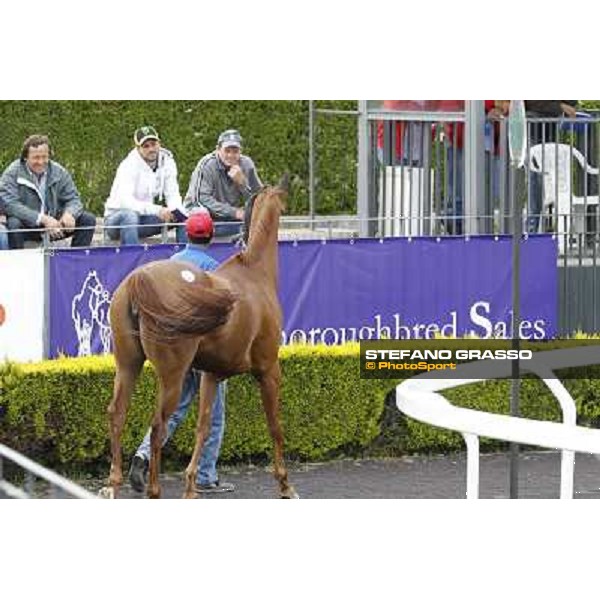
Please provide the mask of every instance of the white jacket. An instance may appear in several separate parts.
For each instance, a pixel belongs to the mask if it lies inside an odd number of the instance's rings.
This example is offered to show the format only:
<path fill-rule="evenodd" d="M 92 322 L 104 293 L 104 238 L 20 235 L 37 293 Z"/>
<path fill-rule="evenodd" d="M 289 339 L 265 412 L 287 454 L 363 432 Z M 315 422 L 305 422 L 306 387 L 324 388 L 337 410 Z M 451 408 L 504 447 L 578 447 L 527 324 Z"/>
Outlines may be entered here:
<path fill-rule="evenodd" d="M 164 197 L 168 209 L 173 210 L 177 208 L 182 209 L 182 200 L 177 179 L 177 167 L 171 153 L 162 147 L 159 151 L 158 168 L 154 172 L 135 147 L 120 164 L 117 170 L 110 194 L 105 204 L 105 217 L 117 210 L 126 209 L 132 210 L 142 215 L 158 215 L 162 206 L 154 203 L 156 199 L 160 200 Z"/>

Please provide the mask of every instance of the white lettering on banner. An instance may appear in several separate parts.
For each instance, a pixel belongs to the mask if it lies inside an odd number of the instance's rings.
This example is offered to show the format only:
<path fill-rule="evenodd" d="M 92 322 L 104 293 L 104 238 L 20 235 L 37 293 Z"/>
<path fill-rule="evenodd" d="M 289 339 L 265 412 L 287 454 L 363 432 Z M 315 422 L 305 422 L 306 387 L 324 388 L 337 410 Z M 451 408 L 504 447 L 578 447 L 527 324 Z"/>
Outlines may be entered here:
<path fill-rule="evenodd" d="M 376 339 L 391 339 L 391 327 L 387 326 L 382 326 L 382 319 L 380 314 L 375 315 L 375 319 Z"/>
<path fill-rule="evenodd" d="M 78 293 L 73 298 L 71 302 L 71 315 L 78 341 L 78 356 L 88 356 L 92 354 L 91 345 L 94 334 L 100 337 L 103 355 L 110 353 L 111 331 L 109 320 L 109 311 L 111 299 L 109 292 L 100 280 L 95 270 L 90 270 L 87 274 Z"/>
<path fill-rule="evenodd" d="M 312 328 L 309 330 L 310 344 L 316 344 L 317 342 L 314 337 L 322 330 L 319 328 Z"/>
<path fill-rule="evenodd" d="M 472 329 L 470 333 L 484 339 L 495 338 L 499 338 L 504 339 L 512 337 L 512 311 L 508 311 L 508 316 L 506 321 L 501 320 L 494 323 L 488 318 L 491 310 L 489 302 L 479 301 L 472 305 L 470 311 L 470 318 L 472 323 L 480 328 L 478 329 Z M 540 340 L 545 338 L 545 320 L 536 318 L 533 322 L 524 318 L 519 324 L 519 338 L 527 340 Z M 530 331 L 533 327 L 534 331 Z"/>
<path fill-rule="evenodd" d="M 323 330 L 322 335 L 322 339 L 327 343 L 331 345 L 338 345 L 339 336 L 338 331 L 334 328 L 328 327 Z M 328 341 L 328 334 L 330 334 L 330 338 Z"/>
<path fill-rule="evenodd" d="M 306 333 L 302 330 L 295 330 L 291 332 L 290 337 L 290 343 L 306 343 Z"/>
<path fill-rule="evenodd" d="M 377 339 L 431 339 L 439 335 L 449 337 L 458 337 L 459 330 L 482 339 L 509 339 L 512 335 L 512 311 L 508 311 L 506 320 L 493 321 L 490 317 L 492 310 L 491 303 L 483 300 L 477 300 L 468 309 L 469 324 L 473 328 L 459 327 L 458 311 L 454 310 L 450 312 L 446 320 L 424 323 L 404 324 L 399 313 L 393 314 L 390 322 L 385 322 L 381 314 L 375 314 L 372 318 L 373 326 L 365 325 L 358 327 L 313 327 L 306 332 L 301 329 L 295 329 L 289 333 L 282 331 L 281 344 L 304 342 L 310 344 L 324 343 L 330 345 L 354 341 Z M 546 338 L 546 321 L 542 319 L 523 319 L 519 326 L 520 339 L 539 340 Z"/>
<path fill-rule="evenodd" d="M 367 339 L 365 340 L 373 339 L 374 328 L 368 327 L 365 326 L 360 328 L 358 333 L 359 339 Z"/>
<path fill-rule="evenodd" d="M 37 361 L 43 359 L 44 305 L 44 257 L 42 251 L 38 249 L 0 251 L 0 305 L 2 306 L 3 322 L 0 327 L 0 362 L 7 360 L 20 362 Z"/>

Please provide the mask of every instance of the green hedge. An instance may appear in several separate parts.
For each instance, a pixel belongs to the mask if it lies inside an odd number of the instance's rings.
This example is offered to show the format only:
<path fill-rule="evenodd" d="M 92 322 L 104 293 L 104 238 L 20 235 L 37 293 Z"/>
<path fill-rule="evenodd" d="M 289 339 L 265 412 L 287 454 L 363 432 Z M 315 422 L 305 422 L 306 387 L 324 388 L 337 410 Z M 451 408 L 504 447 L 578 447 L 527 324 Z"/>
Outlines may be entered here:
<path fill-rule="evenodd" d="M 445 452 L 464 449 L 464 442 L 459 434 L 430 426 L 405 417 L 396 409 L 393 391 L 399 380 L 364 380 L 359 378 L 358 343 L 339 347 L 297 346 L 281 348 L 281 361 L 283 370 L 282 415 L 286 438 L 286 453 L 289 457 L 307 460 L 320 460 L 341 455 L 397 455 L 411 453 Z M 65 359 L 21 366 L 5 364 L 0 369 L 0 441 L 31 456 L 44 464 L 61 468 L 86 468 L 94 464 L 106 464 L 110 458 L 106 409 L 110 399 L 115 365 L 109 356 L 76 359 Z M 243 376 L 230 379 L 227 403 L 227 424 L 221 460 L 232 462 L 253 458 L 270 458 L 271 445 L 256 386 L 250 378 Z M 124 452 L 131 455 L 150 421 L 156 397 L 156 383 L 152 368 L 146 365 L 135 392 L 123 437 Z M 490 381 L 447 391 L 444 396 L 457 405 L 504 414 L 509 412 L 510 382 Z M 600 367 L 585 367 L 585 378 L 565 380 L 565 384 L 576 400 L 579 423 L 594 426 L 600 419 Z M 560 417 L 557 401 L 539 380 L 524 379 L 521 392 L 521 410 L 524 417 L 557 421 Z M 193 416 L 185 420 L 170 445 L 175 459 L 187 460 L 192 451 L 195 419 L 195 410 Z M 504 446 L 500 441 L 482 439 L 482 448 L 490 450 Z"/>
<path fill-rule="evenodd" d="M 80 466 L 109 457 L 106 408 L 110 399 L 114 374 L 113 360 L 105 356 L 76 359 L 63 359 L 25 366 L 7 365 L 0 367 L 0 408 L 5 414 L 0 426 L 0 440 L 10 446 L 35 457 L 45 464 Z M 359 380 L 356 348 L 285 348 L 281 352 L 283 373 L 282 416 L 286 434 L 286 451 L 289 456 L 318 461 L 347 448 L 363 448 L 377 436 L 386 393 L 392 386 L 389 382 Z M 227 428 L 221 455 L 224 461 L 270 455 L 271 444 L 256 385 L 251 378 L 243 376 L 230 379 L 227 403 Z M 152 368 L 146 365 L 135 392 L 123 436 L 123 445 L 126 454 L 134 451 L 151 419 L 156 397 L 156 382 Z M 192 418 L 188 418 L 178 431 L 172 445 L 176 451 L 188 457 L 193 449 L 195 410 Z"/>
<path fill-rule="evenodd" d="M 308 207 L 308 101 L 0 101 L 0 122 L 2 126 L 2 141 L 0 145 L 0 166 L 2 170 L 19 155 L 23 140 L 32 133 L 45 133 L 51 137 L 56 159 L 70 170 L 88 208 L 101 216 L 117 166 L 131 148 L 133 131 L 142 124 L 156 125 L 166 147 L 174 152 L 178 164 L 180 189 L 185 194 L 193 168 L 202 155 L 214 149 L 218 135 L 222 130 L 233 127 L 239 128 L 246 142 L 245 150 L 256 162 L 260 175 L 265 183 L 276 183 L 285 171 L 291 174 L 292 188 L 287 213 L 292 214 L 307 214 Z M 324 214 L 354 212 L 356 207 L 356 117 L 342 116 L 319 116 L 316 122 L 317 188 L 317 212 Z M 329 108 L 356 109 L 356 101 L 335 101 L 318 105 Z"/>

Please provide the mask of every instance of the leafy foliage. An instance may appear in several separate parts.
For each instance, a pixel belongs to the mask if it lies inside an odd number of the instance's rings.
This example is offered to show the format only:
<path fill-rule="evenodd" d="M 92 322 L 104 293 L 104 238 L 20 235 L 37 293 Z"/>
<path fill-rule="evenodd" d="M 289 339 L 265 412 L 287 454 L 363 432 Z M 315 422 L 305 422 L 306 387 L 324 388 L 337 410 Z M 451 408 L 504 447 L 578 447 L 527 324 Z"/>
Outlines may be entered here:
<path fill-rule="evenodd" d="M 0 441 L 39 460 L 45 464 L 79 466 L 110 458 L 107 411 L 114 375 L 113 358 L 91 357 L 50 361 L 24 366 L 10 365 L 0 367 L 0 379 L 3 391 L 0 404 L 6 411 L 0 426 Z M 281 359 L 283 372 L 282 401 L 282 420 L 286 433 L 286 448 L 288 455 L 314 460 L 322 459 L 349 446 L 365 447 L 379 433 L 378 423 L 389 382 L 363 381 L 358 378 L 358 345 L 352 348 L 300 347 L 283 349 Z M 230 380 L 227 398 L 227 427 L 221 455 L 223 460 L 239 460 L 247 457 L 270 455 L 271 444 L 256 385 L 251 378 L 242 376 Z M 150 422 L 156 399 L 156 380 L 151 366 L 146 365 L 136 387 L 122 438 L 125 453 L 133 453 Z M 190 456 L 193 447 L 196 413 L 195 406 L 174 437 L 172 446 L 183 456 Z"/>
<path fill-rule="evenodd" d="M 265 183 L 276 183 L 285 171 L 291 175 L 291 190 L 287 214 L 306 214 L 308 210 L 308 158 L 309 154 L 308 101 L 0 101 L 0 121 L 2 125 L 2 144 L 0 148 L 0 169 L 4 169 L 18 156 L 24 139 L 35 132 L 50 135 L 55 158 L 71 172 L 87 208 L 100 217 L 118 165 L 133 146 L 133 131 L 143 124 L 151 124 L 157 128 L 165 146 L 174 153 L 178 166 L 181 193 L 185 194 L 192 171 L 200 157 L 214 149 L 219 132 L 234 127 L 240 130 L 245 141 L 244 152 L 254 159 L 261 177 Z M 353 212 L 356 206 L 356 117 L 347 115 L 335 116 L 319 115 L 316 121 L 316 152 L 317 212 L 321 214 Z M 327 103 L 327 108 L 356 109 L 356 101 L 337 101 Z"/>

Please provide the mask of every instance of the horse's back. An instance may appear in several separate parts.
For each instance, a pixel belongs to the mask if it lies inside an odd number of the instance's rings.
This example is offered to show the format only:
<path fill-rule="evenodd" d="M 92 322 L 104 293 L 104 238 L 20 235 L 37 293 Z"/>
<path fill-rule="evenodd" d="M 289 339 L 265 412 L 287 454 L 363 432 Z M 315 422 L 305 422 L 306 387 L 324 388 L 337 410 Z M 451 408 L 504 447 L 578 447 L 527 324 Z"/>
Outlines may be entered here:
<path fill-rule="evenodd" d="M 131 273 L 130 277 L 137 275 L 146 277 L 160 287 L 162 292 L 170 291 L 174 294 L 179 294 L 183 291 L 187 291 L 192 288 L 230 288 L 228 282 L 224 279 L 220 277 L 218 273 L 206 271 L 188 262 L 168 259 L 153 262 L 143 265 Z"/>

